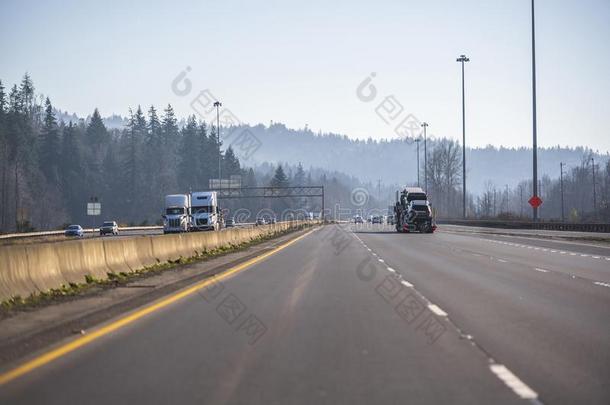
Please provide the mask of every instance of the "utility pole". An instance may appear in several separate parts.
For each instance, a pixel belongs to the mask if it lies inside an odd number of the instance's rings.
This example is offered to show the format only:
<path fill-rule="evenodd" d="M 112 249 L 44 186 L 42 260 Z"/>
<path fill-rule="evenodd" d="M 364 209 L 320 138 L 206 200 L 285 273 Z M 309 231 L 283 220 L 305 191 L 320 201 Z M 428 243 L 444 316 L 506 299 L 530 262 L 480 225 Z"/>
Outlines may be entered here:
<path fill-rule="evenodd" d="M 419 151 L 419 144 L 421 140 L 422 139 L 418 138 L 414 140 L 417 144 L 417 186 L 420 187 L 420 170 Z"/>
<path fill-rule="evenodd" d="M 427 141 L 426 130 L 429 124 L 427 122 L 423 122 L 421 125 L 424 129 L 424 178 L 425 176 L 424 182 L 425 188 L 424 192 L 428 193 L 428 187 L 427 182 L 428 178 L 427 173 Z"/>
<path fill-rule="evenodd" d="M 222 105 L 222 103 L 216 100 L 212 106 L 216 107 L 217 113 L 217 142 L 219 150 L 218 151 L 218 172 L 219 188 L 222 188 L 221 171 L 221 161 L 222 157 L 220 147 L 220 135 L 219 114 L 219 109 Z"/>
<path fill-rule="evenodd" d="M 564 196 L 563 177 L 563 169 L 564 163 L 560 161 L 560 183 L 561 203 L 561 216 L 562 222 L 565 222 L 564 205 Z"/>
<path fill-rule="evenodd" d="M 460 56 L 456 61 L 461 63 L 462 81 L 462 119 L 463 139 L 462 146 L 463 152 L 462 156 L 463 176 L 463 219 L 467 218 L 466 217 L 466 168 L 465 145 L 465 96 L 464 73 L 464 63 L 470 61 L 469 58 L 464 55 L 460 55 Z"/>
<path fill-rule="evenodd" d="M 593 216 L 596 220 L 597 218 L 597 195 L 595 191 L 595 158 L 591 156 L 591 170 L 593 174 Z"/>
<path fill-rule="evenodd" d="M 531 14 L 532 22 L 531 26 L 532 36 L 532 92 L 533 102 L 532 106 L 533 110 L 533 180 L 532 184 L 533 188 L 533 195 L 537 197 L 538 190 L 537 188 L 538 184 L 537 161 L 537 119 L 536 110 L 537 112 L 536 103 L 536 78 L 535 55 L 535 23 L 534 4 L 534 0 L 531 0 Z M 533 206 L 533 220 L 534 222 L 538 220 L 538 208 Z"/>
<path fill-rule="evenodd" d="M 509 199 L 509 188 L 508 184 L 505 185 L 506 191 L 506 211 L 507 213 L 510 212 Z"/>

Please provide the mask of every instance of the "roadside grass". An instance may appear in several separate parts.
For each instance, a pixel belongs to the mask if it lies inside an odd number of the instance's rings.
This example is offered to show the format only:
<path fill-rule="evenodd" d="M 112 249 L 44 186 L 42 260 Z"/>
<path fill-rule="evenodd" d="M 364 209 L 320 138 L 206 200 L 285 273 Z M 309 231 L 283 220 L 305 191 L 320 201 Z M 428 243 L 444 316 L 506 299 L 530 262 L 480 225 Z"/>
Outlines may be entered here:
<path fill-rule="evenodd" d="M 175 269 L 181 266 L 205 261 L 226 254 L 245 250 L 250 247 L 312 226 L 311 224 L 302 224 L 295 228 L 282 231 L 277 231 L 265 236 L 260 236 L 249 241 L 238 244 L 231 243 L 211 250 L 204 249 L 194 256 L 190 257 L 181 257 L 176 260 L 172 260 L 128 272 L 107 273 L 107 279 L 100 279 L 87 274 L 83 283 L 70 283 L 42 292 L 32 294 L 27 297 L 14 296 L 0 303 L 0 319 L 7 317 L 12 312 L 29 310 L 51 304 L 62 302 L 82 296 L 93 291 L 124 286 L 134 281 L 158 274 L 170 269 Z"/>

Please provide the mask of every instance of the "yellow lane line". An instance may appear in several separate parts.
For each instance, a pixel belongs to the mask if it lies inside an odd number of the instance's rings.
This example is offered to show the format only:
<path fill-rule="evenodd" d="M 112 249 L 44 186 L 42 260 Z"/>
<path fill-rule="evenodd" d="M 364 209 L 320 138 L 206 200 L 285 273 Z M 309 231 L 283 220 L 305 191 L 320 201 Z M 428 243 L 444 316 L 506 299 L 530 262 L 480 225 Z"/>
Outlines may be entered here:
<path fill-rule="evenodd" d="M 167 306 L 181 299 L 186 297 L 211 284 L 229 277 L 244 270 L 295 243 L 315 231 L 314 229 L 285 243 L 270 251 L 231 268 L 221 273 L 168 296 L 150 305 L 135 311 L 108 324 L 87 334 L 40 355 L 4 373 L 0 374 L 0 385 L 5 384 L 53 361 L 131 323 L 143 317 Z"/>

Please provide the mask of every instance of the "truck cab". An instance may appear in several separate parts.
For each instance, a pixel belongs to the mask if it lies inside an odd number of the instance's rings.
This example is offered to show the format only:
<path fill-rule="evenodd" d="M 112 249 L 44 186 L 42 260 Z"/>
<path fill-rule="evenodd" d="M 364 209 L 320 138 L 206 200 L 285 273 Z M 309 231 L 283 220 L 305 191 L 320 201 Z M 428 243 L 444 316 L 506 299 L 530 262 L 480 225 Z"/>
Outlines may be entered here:
<path fill-rule="evenodd" d="M 208 191 L 204 192 L 191 192 L 191 230 L 219 230 L 222 222 L 222 216 L 218 206 L 217 191 Z"/>
<path fill-rule="evenodd" d="M 190 225 L 190 196 L 185 194 L 165 195 L 165 205 L 163 217 L 163 233 L 177 233 L 189 231 Z"/>

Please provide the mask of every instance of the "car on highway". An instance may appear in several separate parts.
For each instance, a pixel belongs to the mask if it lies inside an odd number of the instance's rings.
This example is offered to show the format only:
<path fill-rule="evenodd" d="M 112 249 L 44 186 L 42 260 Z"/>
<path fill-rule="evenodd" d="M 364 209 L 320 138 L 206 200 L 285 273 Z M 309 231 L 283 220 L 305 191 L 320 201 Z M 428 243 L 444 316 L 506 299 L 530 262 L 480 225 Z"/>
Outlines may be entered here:
<path fill-rule="evenodd" d="M 266 219 L 263 217 L 258 217 L 256 220 L 255 224 L 258 225 L 266 225 L 267 223 Z"/>
<path fill-rule="evenodd" d="M 235 222 L 233 218 L 227 218 L 227 220 L 225 222 L 225 227 L 228 228 L 233 227 L 235 226 Z"/>
<path fill-rule="evenodd" d="M 83 237 L 84 236 L 84 232 L 83 228 L 79 225 L 74 224 L 76 225 L 69 225 L 66 229 L 64 234 L 68 237 L 73 236 L 79 237 Z"/>
<path fill-rule="evenodd" d="M 371 221 L 373 225 L 374 224 L 383 224 L 383 217 L 381 216 L 373 216 Z"/>
<path fill-rule="evenodd" d="M 116 221 L 104 221 L 102 225 L 101 227 L 100 225 L 100 236 L 103 236 L 109 234 L 113 235 L 117 235 L 119 234 L 118 225 Z"/>
<path fill-rule="evenodd" d="M 364 223 L 364 221 L 362 217 L 363 216 L 357 215 L 354 218 L 354 223 L 358 224 L 359 222 L 360 224 Z"/>
<path fill-rule="evenodd" d="M 387 218 L 387 224 L 390 225 L 394 225 L 395 223 L 395 219 L 394 215 L 388 215 Z"/>

